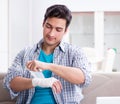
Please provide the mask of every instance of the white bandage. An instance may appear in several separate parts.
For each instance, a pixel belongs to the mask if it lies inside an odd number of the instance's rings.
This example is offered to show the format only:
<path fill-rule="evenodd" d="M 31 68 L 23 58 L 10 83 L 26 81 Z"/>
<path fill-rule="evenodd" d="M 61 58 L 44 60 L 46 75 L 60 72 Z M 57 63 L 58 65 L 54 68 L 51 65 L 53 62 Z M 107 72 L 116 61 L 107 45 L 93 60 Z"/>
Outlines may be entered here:
<path fill-rule="evenodd" d="M 44 76 L 42 72 L 38 71 L 39 72 L 30 71 L 31 75 L 35 78 L 44 78 Z"/>
<path fill-rule="evenodd" d="M 33 78 L 32 80 L 32 84 L 35 88 L 36 86 L 43 87 L 52 87 L 53 83 L 57 81 L 57 79 L 53 77 L 49 78 Z"/>

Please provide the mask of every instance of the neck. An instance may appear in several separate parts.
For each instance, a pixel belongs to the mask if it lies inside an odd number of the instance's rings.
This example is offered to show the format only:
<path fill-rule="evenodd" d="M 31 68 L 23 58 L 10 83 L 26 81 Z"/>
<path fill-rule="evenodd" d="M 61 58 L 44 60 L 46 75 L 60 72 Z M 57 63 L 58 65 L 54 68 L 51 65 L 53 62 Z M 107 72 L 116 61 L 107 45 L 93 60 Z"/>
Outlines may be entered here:
<path fill-rule="evenodd" d="M 53 52 L 55 48 L 54 46 L 50 46 L 45 44 L 44 42 L 42 45 L 42 49 L 46 54 L 50 54 L 53 53 Z"/>

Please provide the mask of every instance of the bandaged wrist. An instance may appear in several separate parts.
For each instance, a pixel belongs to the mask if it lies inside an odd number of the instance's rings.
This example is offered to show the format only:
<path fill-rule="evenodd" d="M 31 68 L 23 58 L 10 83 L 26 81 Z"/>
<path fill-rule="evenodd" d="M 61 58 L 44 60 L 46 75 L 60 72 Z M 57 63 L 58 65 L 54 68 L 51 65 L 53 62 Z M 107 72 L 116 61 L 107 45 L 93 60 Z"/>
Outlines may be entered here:
<path fill-rule="evenodd" d="M 32 84 L 35 88 L 36 86 L 43 87 L 52 87 L 53 84 L 56 80 L 57 82 L 57 79 L 53 77 L 49 78 L 33 78 L 32 80 Z"/>

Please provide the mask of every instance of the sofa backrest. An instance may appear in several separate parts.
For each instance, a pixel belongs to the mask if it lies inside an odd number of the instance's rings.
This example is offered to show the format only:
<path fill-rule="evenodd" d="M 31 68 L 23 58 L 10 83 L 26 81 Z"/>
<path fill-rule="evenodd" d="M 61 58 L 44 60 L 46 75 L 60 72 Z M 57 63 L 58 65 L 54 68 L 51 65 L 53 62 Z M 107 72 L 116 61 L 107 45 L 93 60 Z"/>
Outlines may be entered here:
<path fill-rule="evenodd" d="M 84 99 L 83 99 L 81 104 L 96 104 L 96 98 L 98 97 L 102 97 L 109 96 L 107 97 L 112 96 L 120 96 L 120 72 L 114 72 L 110 73 L 93 73 L 92 76 L 92 83 L 89 85 L 90 86 L 83 89 Z"/>

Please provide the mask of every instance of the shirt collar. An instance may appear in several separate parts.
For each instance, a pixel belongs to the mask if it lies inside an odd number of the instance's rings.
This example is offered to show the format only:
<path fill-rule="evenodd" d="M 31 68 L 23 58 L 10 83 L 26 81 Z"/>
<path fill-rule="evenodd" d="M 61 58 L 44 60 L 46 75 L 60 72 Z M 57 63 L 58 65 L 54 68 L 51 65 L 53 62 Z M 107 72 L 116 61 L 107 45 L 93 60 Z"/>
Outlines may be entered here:
<path fill-rule="evenodd" d="M 65 42 L 62 40 L 59 45 L 58 47 L 61 51 L 65 52 Z M 43 39 L 41 39 L 37 44 L 37 46 L 36 51 L 39 52 L 40 52 L 42 43 L 43 43 Z"/>
<path fill-rule="evenodd" d="M 42 42 L 43 44 L 43 39 L 42 39 L 37 43 L 36 52 L 40 53 Z"/>
<path fill-rule="evenodd" d="M 65 42 L 63 41 L 62 40 L 59 46 L 62 51 L 65 52 Z"/>

